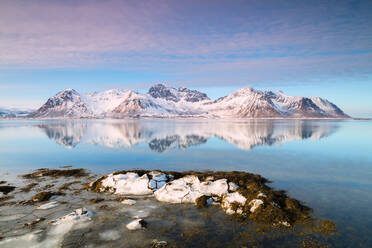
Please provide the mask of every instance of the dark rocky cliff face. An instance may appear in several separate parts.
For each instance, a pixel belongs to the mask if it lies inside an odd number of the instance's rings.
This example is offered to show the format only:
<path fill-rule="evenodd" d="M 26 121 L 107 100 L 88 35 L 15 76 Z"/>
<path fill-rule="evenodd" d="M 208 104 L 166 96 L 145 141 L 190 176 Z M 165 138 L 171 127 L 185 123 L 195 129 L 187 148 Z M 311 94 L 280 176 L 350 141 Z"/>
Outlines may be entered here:
<path fill-rule="evenodd" d="M 149 89 L 148 94 L 155 98 L 161 98 L 167 100 L 178 102 L 179 100 L 175 93 L 176 91 L 175 89 L 164 86 L 166 85 L 160 84 L 156 84 Z"/>
<path fill-rule="evenodd" d="M 183 87 L 181 87 L 178 89 L 168 87 L 162 84 L 156 84 L 149 89 L 148 94 L 155 98 L 161 98 L 163 99 L 172 101 L 177 102 L 181 100 L 184 100 L 188 102 L 197 102 L 205 100 L 210 100 L 206 94 L 198 91 L 196 90 L 191 90 L 187 88 Z"/>

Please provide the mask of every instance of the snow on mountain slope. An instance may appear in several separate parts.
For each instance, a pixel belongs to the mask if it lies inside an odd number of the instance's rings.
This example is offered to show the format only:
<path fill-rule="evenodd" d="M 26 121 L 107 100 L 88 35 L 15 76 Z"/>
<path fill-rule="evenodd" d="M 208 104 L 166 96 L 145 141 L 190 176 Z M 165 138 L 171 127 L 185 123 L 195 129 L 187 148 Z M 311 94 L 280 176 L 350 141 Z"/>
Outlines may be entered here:
<path fill-rule="evenodd" d="M 127 90 L 112 89 L 102 92 L 96 92 L 87 94 L 83 96 L 83 99 L 87 104 L 94 115 L 99 116 L 104 115 L 104 114 L 112 111 L 119 105 L 123 102 L 123 99 L 127 98 L 131 93 L 131 91 Z"/>
<path fill-rule="evenodd" d="M 270 99 L 264 94 L 260 91 L 255 90 L 250 87 L 246 87 L 240 89 L 233 93 L 224 97 L 220 98 L 215 101 L 211 103 L 206 104 L 208 112 L 220 116 L 224 116 L 244 118 L 247 117 L 279 117 L 281 116 Z"/>
<path fill-rule="evenodd" d="M 115 108 L 112 112 L 110 116 L 118 118 L 128 116 L 152 116 L 171 117 L 185 115 L 195 115 L 203 113 L 190 105 L 192 104 L 185 104 L 181 102 L 175 102 L 172 100 L 168 100 L 160 98 L 154 98 L 147 94 L 140 94 L 135 92 L 131 92 L 126 97 L 122 99 L 122 103 Z"/>
<path fill-rule="evenodd" d="M 88 117 L 92 116 L 92 112 L 88 108 L 87 104 L 83 101 L 81 95 L 73 89 L 67 89 L 58 93 L 54 96 L 48 99 L 46 103 L 37 110 L 29 115 L 29 117 L 64 117 L 75 118 Z"/>
<path fill-rule="evenodd" d="M 330 116 L 347 116 L 343 111 L 334 104 L 325 99 L 323 99 L 319 97 L 313 97 L 311 98 L 310 98 L 313 102 L 314 103 L 325 113 L 329 115 Z"/>
<path fill-rule="evenodd" d="M 288 96 L 281 92 L 276 93 L 269 91 L 264 92 L 247 87 L 240 89 L 233 93 L 213 101 L 208 98 L 206 94 L 194 90 L 190 90 L 182 87 L 177 89 L 158 84 L 150 88 L 148 94 L 143 94 L 128 90 L 110 90 L 99 93 L 90 93 L 85 95 L 81 95 L 74 90 L 70 89 L 63 91 L 52 97 L 39 109 L 31 114 L 29 117 L 35 117 L 90 118 L 114 118 L 137 117 L 209 117 L 232 118 L 294 118 L 310 117 L 315 118 L 349 118 L 336 105 L 324 99 Z"/>
<path fill-rule="evenodd" d="M 342 116 L 346 117 L 346 115 L 335 105 L 326 100 L 319 98 L 320 97 L 313 98 L 289 96 L 280 91 L 274 93 L 270 91 L 266 91 L 265 93 L 271 100 L 275 105 L 278 110 L 284 115 L 306 117 L 338 117 Z"/>

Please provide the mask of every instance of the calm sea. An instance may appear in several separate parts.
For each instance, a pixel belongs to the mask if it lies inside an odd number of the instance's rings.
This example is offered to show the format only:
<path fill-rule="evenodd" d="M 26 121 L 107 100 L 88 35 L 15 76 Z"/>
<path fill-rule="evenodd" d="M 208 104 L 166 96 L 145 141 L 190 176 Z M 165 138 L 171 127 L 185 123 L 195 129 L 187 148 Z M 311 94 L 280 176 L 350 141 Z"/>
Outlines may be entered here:
<path fill-rule="evenodd" d="M 333 220 L 337 225 L 339 233 L 329 239 L 334 246 L 365 247 L 372 247 L 372 122 L 352 120 L 238 120 L 158 120 L 0 120 L 0 176 L 24 173 L 34 169 L 46 167 L 50 168 L 68 165 L 81 168 L 86 168 L 95 173 L 106 173 L 121 169 L 130 169 L 193 170 L 236 170 L 257 173 L 273 181 L 271 185 L 275 188 L 288 191 L 291 196 L 296 198 L 313 208 L 315 216 Z"/>

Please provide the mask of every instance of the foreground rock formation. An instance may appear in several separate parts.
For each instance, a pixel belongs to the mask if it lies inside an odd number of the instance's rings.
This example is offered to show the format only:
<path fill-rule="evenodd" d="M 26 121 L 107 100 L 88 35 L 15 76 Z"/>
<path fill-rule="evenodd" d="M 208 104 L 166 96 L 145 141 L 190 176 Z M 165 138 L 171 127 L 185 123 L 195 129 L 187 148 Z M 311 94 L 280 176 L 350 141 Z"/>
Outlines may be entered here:
<path fill-rule="evenodd" d="M 19 180 L 0 181 L 0 184 L 15 187 L 13 191 L 0 197 L 0 247 L 159 247 L 253 247 L 272 243 L 284 247 L 318 247 L 327 242 L 327 237 L 336 231 L 335 224 L 331 221 L 314 218 L 310 216 L 311 209 L 281 191 L 277 191 L 266 185 L 268 181 L 260 176 L 244 172 L 177 172 L 137 170 L 116 172 L 103 176 L 92 175 L 86 170 L 66 167 L 62 169 L 41 169 L 19 176 Z M 48 196 L 39 201 L 33 201 L 36 195 Z"/>
<path fill-rule="evenodd" d="M 109 192 L 115 194 L 130 196 L 137 196 L 152 195 L 159 201 L 173 203 L 189 203 L 197 205 L 199 207 L 207 207 L 213 204 L 220 205 L 223 210 L 228 214 L 244 219 L 249 218 L 259 223 L 268 224 L 272 226 L 284 226 L 289 227 L 295 223 L 310 219 L 310 215 L 311 209 L 303 205 L 295 199 L 288 197 L 284 191 L 276 191 L 266 185 L 267 180 L 258 175 L 244 172 L 196 172 L 192 171 L 188 172 L 171 172 L 151 171 L 135 170 L 133 171 L 120 171 L 106 175 L 90 183 L 89 186 L 93 191 L 100 192 Z"/>

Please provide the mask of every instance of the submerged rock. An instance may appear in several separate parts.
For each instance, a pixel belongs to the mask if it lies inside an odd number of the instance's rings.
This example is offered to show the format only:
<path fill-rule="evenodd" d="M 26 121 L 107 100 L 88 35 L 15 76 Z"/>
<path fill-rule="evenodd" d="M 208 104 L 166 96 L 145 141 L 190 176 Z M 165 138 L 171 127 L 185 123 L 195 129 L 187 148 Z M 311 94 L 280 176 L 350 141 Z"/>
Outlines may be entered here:
<path fill-rule="evenodd" d="M 17 188 L 13 186 L 0 186 L 0 193 L 1 193 L 5 195 L 6 195 L 11 192 L 15 190 L 13 189 Z"/>
<path fill-rule="evenodd" d="M 34 187 L 38 185 L 38 183 L 31 183 L 29 184 L 24 187 L 20 188 L 21 193 L 22 192 L 25 192 L 26 193 L 31 191 Z"/>
<path fill-rule="evenodd" d="M 196 206 L 200 208 L 207 207 L 213 203 L 213 199 L 212 197 L 208 197 L 208 196 L 203 195 L 200 197 L 196 198 L 195 203 Z"/>
<path fill-rule="evenodd" d="M 47 201 L 53 196 L 60 195 L 60 193 L 55 192 L 51 192 L 47 191 L 45 192 L 41 192 L 33 196 L 31 200 L 34 202 L 40 202 Z"/>
<path fill-rule="evenodd" d="M 115 230 L 108 230 L 106 231 L 105 231 L 99 234 L 100 239 L 108 241 L 111 241 L 120 239 L 121 235 L 120 235 L 119 231 Z"/>
<path fill-rule="evenodd" d="M 102 198 L 93 198 L 95 199 L 90 199 L 89 202 L 90 203 L 94 204 L 99 203 L 105 200 Z"/>
<path fill-rule="evenodd" d="M 28 226 L 28 227 L 32 228 L 37 224 L 45 220 L 45 218 L 43 217 L 41 217 L 34 220 L 35 221 L 25 223 L 24 226 Z"/>
<path fill-rule="evenodd" d="M 71 177 L 78 178 L 82 177 L 87 176 L 89 175 L 85 169 L 66 169 L 62 170 L 56 169 L 51 169 L 43 168 L 34 172 L 27 174 L 22 175 L 23 178 L 28 179 L 36 179 L 44 177 L 52 177 L 56 178 L 61 177 Z"/>
<path fill-rule="evenodd" d="M 167 247 L 168 243 L 165 241 L 159 241 L 156 239 L 155 238 L 152 242 L 152 248 L 163 248 Z"/>

